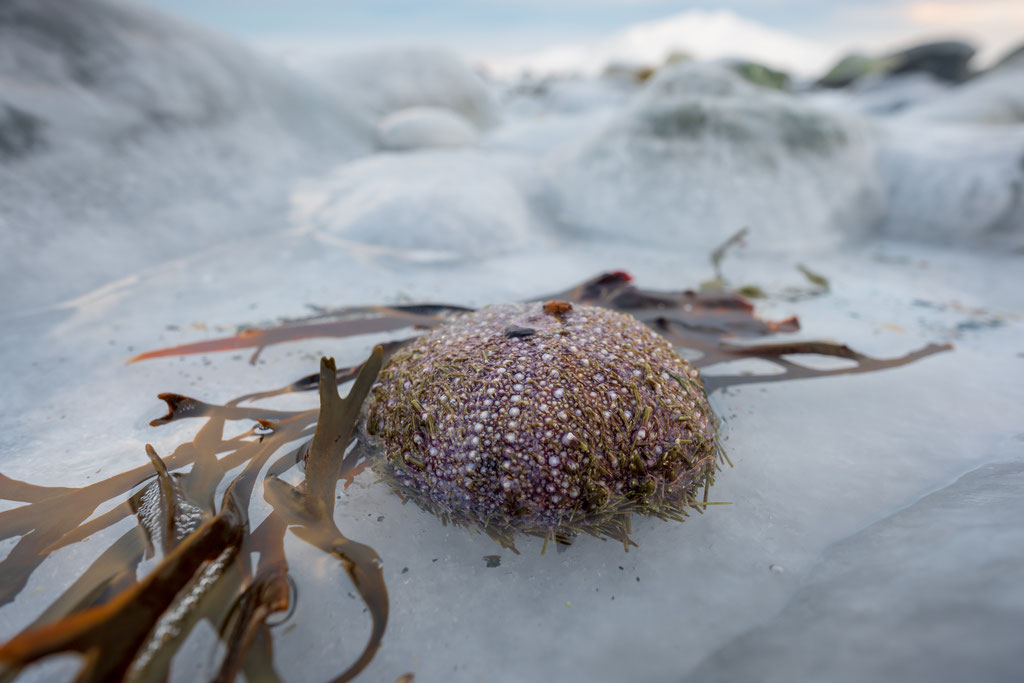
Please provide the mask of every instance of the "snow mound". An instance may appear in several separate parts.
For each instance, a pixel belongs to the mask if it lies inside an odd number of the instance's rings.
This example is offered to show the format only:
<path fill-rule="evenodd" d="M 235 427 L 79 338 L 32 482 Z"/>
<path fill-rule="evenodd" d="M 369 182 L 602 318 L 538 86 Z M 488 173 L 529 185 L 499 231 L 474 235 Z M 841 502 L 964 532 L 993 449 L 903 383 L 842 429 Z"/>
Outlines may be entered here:
<path fill-rule="evenodd" d="M 456 55 L 441 49 L 417 47 L 403 48 L 384 48 L 343 53 L 314 68 L 315 73 L 327 86 L 370 118 L 377 119 L 401 109 L 417 106 L 443 107 L 457 112 L 483 130 L 492 127 L 499 121 L 499 108 L 493 92 L 485 81 Z"/>
<path fill-rule="evenodd" d="M 226 39 L 138 4 L 116 0 L 12 0 L 0 6 L 0 212 L 0 285 L 7 306 L 21 307 L 52 302 L 108 282 L 129 272 L 189 253 L 200 243 L 218 243 L 280 228 L 287 206 L 287 176 L 315 171 L 372 149 L 373 128 L 333 96 L 321 93 L 293 73 Z"/>
<path fill-rule="evenodd" d="M 882 215 L 882 195 L 876 169 L 875 141 L 861 118 L 820 110 L 785 94 L 751 85 L 722 65 L 684 64 L 669 67 L 657 74 L 620 117 L 581 144 L 556 158 L 551 175 L 559 190 L 562 221 L 589 234 L 644 240 L 657 244 L 702 248 L 716 244 L 746 225 L 757 232 L 760 243 L 779 249 L 823 246 L 867 232 Z"/>
<path fill-rule="evenodd" d="M 478 152 L 437 150 L 406 154 L 380 154 L 342 166 L 324 178 L 304 186 L 294 197 L 293 220 L 298 227 L 329 243 L 370 245 L 390 257 L 401 259 L 455 260 L 498 253 L 523 244 L 531 232 L 532 219 L 529 207 L 518 185 Z"/>
<path fill-rule="evenodd" d="M 463 147 L 476 145 L 479 141 L 479 133 L 470 122 L 454 111 L 442 108 L 421 106 L 400 110 L 387 116 L 378 123 L 378 131 L 380 142 L 388 150 L 406 150 L 435 147 Z"/>

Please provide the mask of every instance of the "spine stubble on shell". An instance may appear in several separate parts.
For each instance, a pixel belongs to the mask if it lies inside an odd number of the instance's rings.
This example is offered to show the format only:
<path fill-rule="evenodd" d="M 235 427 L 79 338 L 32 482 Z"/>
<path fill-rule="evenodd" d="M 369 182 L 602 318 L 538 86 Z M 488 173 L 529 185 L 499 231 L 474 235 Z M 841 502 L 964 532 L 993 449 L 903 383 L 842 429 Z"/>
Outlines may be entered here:
<path fill-rule="evenodd" d="M 380 454 L 372 460 L 375 470 L 399 492 L 448 521 L 482 528 L 496 538 L 517 532 L 568 537 L 581 532 L 619 537 L 628 530 L 628 515 L 633 512 L 677 519 L 685 515 L 697 489 L 710 482 L 717 464 L 716 426 L 697 372 L 664 340 L 630 316 L 593 306 L 553 306 L 553 302 L 496 306 L 461 315 L 432 330 L 395 355 L 382 372 L 365 411 L 365 427 Z"/>

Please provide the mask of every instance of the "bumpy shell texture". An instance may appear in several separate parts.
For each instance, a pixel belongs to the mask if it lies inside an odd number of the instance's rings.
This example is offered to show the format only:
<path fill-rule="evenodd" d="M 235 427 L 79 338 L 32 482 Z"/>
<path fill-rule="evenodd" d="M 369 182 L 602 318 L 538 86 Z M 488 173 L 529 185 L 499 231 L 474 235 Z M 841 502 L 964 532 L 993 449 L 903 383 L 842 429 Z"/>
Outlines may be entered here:
<path fill-rule="evenodd" d="M 399 351 L 382 371 L 366 405 L 364 429 L 375 446 L 374 469 L 401 494 L 449 522 L 480 528 L 510 549 L 516 532 L 545 536 L 564 543 L 580 532 L 629 542 L 629 515 L 635 513 L 675 519 L 683 518 L 701 488 L 710 483 L 717 465 L 716 423 L 697 372 L 667 342 L 632 317 L 599 307 L 540 302 L 495 306 L 459 316 L 434 329 Z"/>

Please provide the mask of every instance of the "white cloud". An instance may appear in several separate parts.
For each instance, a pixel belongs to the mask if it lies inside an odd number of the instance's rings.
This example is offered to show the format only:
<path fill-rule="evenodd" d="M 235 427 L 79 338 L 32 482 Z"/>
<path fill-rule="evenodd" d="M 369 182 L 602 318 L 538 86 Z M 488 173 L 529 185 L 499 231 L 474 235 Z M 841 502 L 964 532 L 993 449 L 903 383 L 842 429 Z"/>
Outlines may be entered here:
<path fill-rule="evenodd" d="M 969 1 L 937 2 L 933 1 L 911 3 L 905 6 L 905 16 L 912 25 L 922 31 L 965 36 L 980 45 L 979 61 L 983 64 L 990 62 L 1011 48 L 1024 42 L 1024 0 L 973 0 Z"/>
<path fill-rule="evenodd" d="M 906 15 L 913 21 L 922 25 L 931 25 L 948 26 L 1009 24 L 1008 28 L 1024 33 L 1024 4 L 1018 0 L 977 0 L 969 2 L 915 2 L 906 7 Z"/>
<path fill-rule="evenodd" d="M 633 25 L 603 40 L 557 45 L 538 51 L 525 54 L 480 56 L 478 60 L 496 75 L 511 76 L 526 70 L 536 73 L 573 73 L 594 74 L 610 63 L 621 62 L 652 65 L 661 63 L 672 52 L 684 52 L 701 59 L 729 57 L 747 58 L 802 74 L 817 74 L 837 56 L 834 48 L 746 20 L 729 11 L 708 11 L 692 10 L 662 19 Z"/>
<path fill-rule="evenodd" d="M 882 53 L 933 40 L 957 39 L 970 41 L 980 49 L 974 63 L 980 67 L 987 66 L 1010 49 L 1024 42 L 1024 0 L 961 0 L 941 1 L 931 0 L 878 6 L 874 5 L 847 6 L 838 10 L 834 21 L 825 29 L 831 42 L 847 50 L 857 50 L 875 53 Z"/>

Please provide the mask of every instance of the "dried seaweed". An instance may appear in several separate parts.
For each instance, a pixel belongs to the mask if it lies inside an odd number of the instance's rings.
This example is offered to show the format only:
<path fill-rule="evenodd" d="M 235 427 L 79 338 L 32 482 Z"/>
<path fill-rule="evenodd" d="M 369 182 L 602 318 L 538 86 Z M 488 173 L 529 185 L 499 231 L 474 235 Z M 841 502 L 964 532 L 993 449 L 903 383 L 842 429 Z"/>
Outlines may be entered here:
<path fill-rule="evenodd" d="M 0 540 L 19 538 L 0 566 L 0 607 L 12 601 L 26 586 L 30 576 L 51 553 L 133 516 L 139 523 L 111 544 L 36 620 L 0 648 L 0 681 L 12 680 L 25 665 L 57 652 L 74 652 L 83 656 L 78 681 L 167 679 L 174 654 L 197 623 L 205 619 L 217 630 L 226 650 L 212 679 L 230 682 L 242 671 L 250 681 L 277 681 L 269 617 L 290 612 L 294 599 L 284 541 L 287 531 L 340 562 L 370 612 L 373 626 L 361 654 L 334 681 L 352 680 L 370 661 L 381 644 L 388 617 L 388 600 L 379 557 L 371 547 L 346 538 L 335 522 L 335 491 L 339 479 L 348 482 L 365 466 L 355 429 L 360 407 L 382 364 L 404 341 L 381 344 L 361 365 L 339 368 L 325 358 L 318 372 L 276 390 L 250 393 L 219 406 L 176 394 L 161 394 L 169 412 L 151 422 L 154 427 L 185 419 L 203 420 L 194 438 L 163 459 L 147 445 L 150 463 L 80 488 L 38 486 L 0 475 L 0 498 L 25 504 L 0 513 Z M 795 317 L 771 322 L 756 317 L 749 300 L 735 292 L 660 292 L 636 288 L 628 274 L 618 271 L 604 274 L 548 299 L 601 305 L 634 315 L 679 347 L 697 351 L 700 368 L 743 358 L 764 358 L 783 371 L 773 375 L 707 376 L 706 390 L 754 382 L 771 382 L 871 371 L 900 366 L 951 347 L 931 345 L 895 359 L 874 359 L 832 342 L 739 343 L 800 329 Z M 255 349 L 254 359 L 265 346 L 315 337 L 341 337 L 430 327 L 465 309 L 453 305 L 347 307 L 223 338 L 152 351 L 132 360 L 248 348 Z M 319 390 L 321 410 L 281 411 L 257 404 L 289 392 Z M 852 360 L 854 366 L 831 370 L 814 370 L 791 359 L 804 354 L 822 354 Z M 273 511 L 253 529 L 246 513 L 263 471 L 263 491 Z M 236 437 L 224 437 L 228 421 L 248 421 L 254 426 Z M 285 482 L 280 476 L 300 463 L 305 475 L 296 487 Z M 137 569 L 145 557 L 161 556 L 156 568 L 140 579 Z M 215 493 L 230 471 L 244 465 L 218 502 Z M 102 504 L 123 501 L 102 515 L 89 518 Z M 337 385 L 354 382 L 346 398 L 340 398 Z"/>
<path fill-rule="evenodd" d="M 211 340 L 167 348 L 144 353 L 132 358 L 130 362 L 172 356 L 177 356 L 246 348 L 256 348 L 249 362 L 254 363 L 262 350 L 266 347 L 284 342 L 317 337 L 343 337 L 386 332 L 404 328 L 427 327 L 435 325 L 440 315 L 446 313 L 471 310 L 455 306 L 431 304 L 393 306 L 353 307 L 327 312 L 310 317 L 285 321 L 273 327 L 244 329 L 232 337 Z"/>

